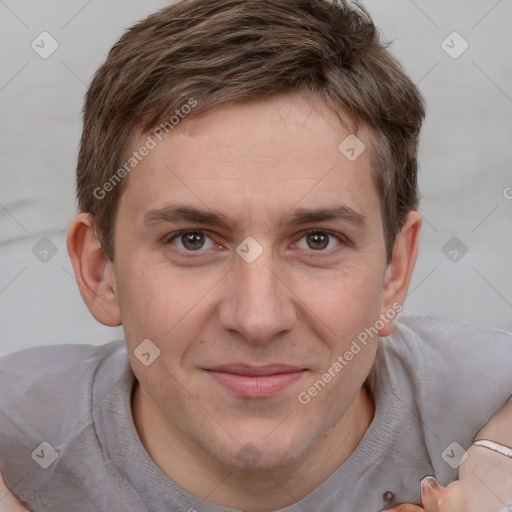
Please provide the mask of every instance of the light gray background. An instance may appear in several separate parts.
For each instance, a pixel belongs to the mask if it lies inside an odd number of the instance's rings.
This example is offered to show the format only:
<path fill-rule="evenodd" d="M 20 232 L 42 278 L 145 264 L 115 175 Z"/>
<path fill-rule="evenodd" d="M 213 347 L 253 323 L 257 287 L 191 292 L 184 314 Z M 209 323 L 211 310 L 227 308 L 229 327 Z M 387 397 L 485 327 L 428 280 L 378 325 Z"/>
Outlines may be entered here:
<path fill-rule="evenodd" d="M 512 187 L 512 64 L 509 56 L 512 49 L 512 0 L 368 0 L 364 2 L 387 41 L 393 40 L 392 50 L 421 89 L 427 101 L 428 114 L 423 133 L 420 152 L 423 229 L 420 253 L 404 312 L 456 316 L 512 331 Z M 0 0 L 0 37 L 2 48 L 0 67 L 0 138 L 1 144 L 0 193 L 0 354 L 35 345 L 69 343 L 102 343 L 123 337 L 121 328 L 102 327 L 90 316 L 78 293 L 65 246 L 65 229 L 75 214 L 74 173 L 80 130 L 82 99 L 93 74 L 124 30 L 147 14 L 166 5 L 168 1 L 102 0 Z M 49 32 L 60 46 L 48 59 L 42 59 L 30 46 L 43 30 Z M 33 254 L 32 247 L 45 235 L 56 245 L 57 253 L 44 264 Z M 443 253 L 443 247 L 454 236 L 469 250 L 454 263 Z M 456 30 L 470 46 L 457 60 L 442 49 L 444 39 L 454 52 L 462 48 L 458 36 L 449 36 Z"/>

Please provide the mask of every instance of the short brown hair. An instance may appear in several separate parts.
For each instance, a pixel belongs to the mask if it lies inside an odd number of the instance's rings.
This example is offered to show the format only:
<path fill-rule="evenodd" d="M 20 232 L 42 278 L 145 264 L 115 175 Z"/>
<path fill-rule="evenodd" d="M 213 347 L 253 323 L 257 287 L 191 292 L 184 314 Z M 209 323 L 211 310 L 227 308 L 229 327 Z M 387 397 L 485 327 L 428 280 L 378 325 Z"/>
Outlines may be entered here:
<path fill-rule="evenodd" d="M 352 6 L 344 0 L 181 0 L 148 17 L 128 30 L 112 48 L 105 63 L 97 71 L 87 93 L 84 109 L 84 123 L 77 168 L 77 195 L 80 210 L 91 214 L 97 235 L 109 260 L 114 260 L 113 234 L 117 208 L 128 168 L 123 173 L 120 167 L 135 127 L 146 133 L 168 120 L 193 100 L 196 106 L 186 117 L 191 118 L 223 104 L 261 99 L 273 94 L 301 91 L 328 104 L 334 111 L 347 113 L 357 129 L 360 122 L 369 127 L 372 135 L 371 159 L 375 184 L 380 195 L 387 260 L 391 258 L 395 237 L 402 227 L 409 212 L 418 208 L 417 171 L 417 152 L 419 132 L 425 115 L 424 101 L 419 91 L 387 48 L 388 44 L 379 42 L 379 35 L 368 12 L 356 2 Z"/>

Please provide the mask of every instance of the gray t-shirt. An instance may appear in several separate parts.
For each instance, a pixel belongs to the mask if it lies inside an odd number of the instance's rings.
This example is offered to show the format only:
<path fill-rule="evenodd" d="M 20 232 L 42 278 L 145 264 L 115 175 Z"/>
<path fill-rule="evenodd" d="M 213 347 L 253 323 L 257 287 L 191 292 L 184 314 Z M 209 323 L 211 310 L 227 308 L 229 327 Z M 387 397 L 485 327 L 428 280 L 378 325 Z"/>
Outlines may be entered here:
<path fill-rule="evenodd" d="M 197 512 L 225 512 L 234 510 L 217 506 L 191 495 L 176 485 L 159 470 L 143 447 L 133 423 L 130 400 L 135 378 L 130 367 L 124 341 L 116 341 L 98 347 L 85 345 L 63 345 L 28 349 L 0 358 L 0 463 L 7 485 L 36 512 Z M 376 359 L 367 381 L 376 405 L 375 417 L 356 450 L 338 470 L 300 502 L 281 510 L 288 512 L 375 512 L 401 502 L 419 502 L 420 480 L 430 473 L 444 485 L 456 479 L 461 450 L 469 447 L 475 434 L 512 395 L 512 334 L 451 318 L 424 316 L 401 316 L 391 337 L 380 339 Z"/>

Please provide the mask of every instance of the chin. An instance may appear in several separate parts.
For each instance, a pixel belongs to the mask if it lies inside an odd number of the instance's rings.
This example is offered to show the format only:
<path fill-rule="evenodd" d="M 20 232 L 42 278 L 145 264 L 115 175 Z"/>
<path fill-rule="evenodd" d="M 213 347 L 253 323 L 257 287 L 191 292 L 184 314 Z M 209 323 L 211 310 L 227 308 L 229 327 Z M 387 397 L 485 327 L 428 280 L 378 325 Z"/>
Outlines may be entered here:
<path fill-rule="evenodd" d="M 240 447 L 233 453 L 227 454 L 225 450 L 221 462 L 226 465 L 242 471 L 269 471 L 281 469 L 297 461 L 306 451 L 309 445 L 302 440 L 302 442 L 289 436 L 283 436 L 283 437 L 271 439 L 270 438 L 247 440 L 241 440 L 235 444 Z"/>
<path fill-rule="evenodd" d="M 265 453 L 259 452 L 258 457 L 246 457 L 240 458 L 237 453 L 229 465 L 240 471 L 259 472 L 265 472 L 278 470 L 287 467 L 299 458 L 300 458 L 300 454 L 295 454 L 285 453 L 287 454 Z"/>

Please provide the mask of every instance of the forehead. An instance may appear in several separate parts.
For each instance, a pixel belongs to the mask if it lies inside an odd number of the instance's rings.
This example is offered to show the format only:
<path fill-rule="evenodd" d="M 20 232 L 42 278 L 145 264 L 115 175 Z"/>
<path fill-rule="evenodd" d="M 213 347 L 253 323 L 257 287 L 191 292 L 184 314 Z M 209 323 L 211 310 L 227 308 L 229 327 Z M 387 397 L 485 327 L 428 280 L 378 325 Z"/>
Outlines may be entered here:
<path fill-rule="evenodd" d="M 313 104 L 300 94 L 288 94 L 256 102 L 232 104 L 216 108 L 205 115 L 189 119 L 185 118 L 167 134 L 156 137 L 153 132 L 134 134 L 127 157 L 152 137 L 153 147 L 130 174 L 121 201 L 137 212 L 139 221 L 149 211 L 170 205 L 184 204 L 205 210 L 224 211 L 226 216 L 253 216 L 261 222 L 281 218 L 293 207 L 315 209 L 340 205 L 366 216 L 379 215 L 379 200 L 370 167 L 372 142 L 371 132 L 361 125 L 356 136 L 351 133 L 350 124 L 343 126 L 336 114 L 323 104 Z"/>

